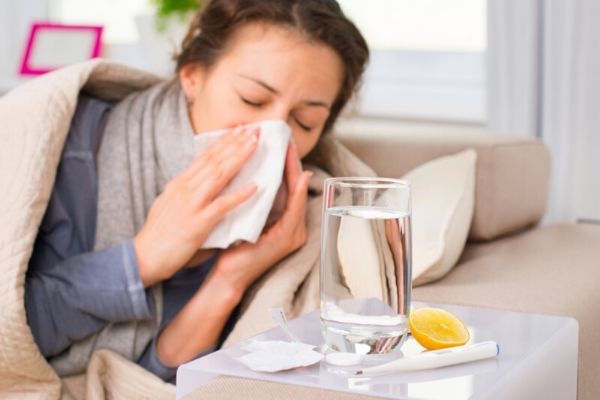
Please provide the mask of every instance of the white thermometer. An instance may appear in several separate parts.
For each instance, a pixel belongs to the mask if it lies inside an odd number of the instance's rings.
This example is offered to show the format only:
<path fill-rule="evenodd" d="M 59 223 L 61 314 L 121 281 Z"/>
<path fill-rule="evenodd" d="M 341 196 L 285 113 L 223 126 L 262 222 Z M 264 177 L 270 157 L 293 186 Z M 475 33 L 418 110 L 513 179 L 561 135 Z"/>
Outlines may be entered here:
<path fill-rule="evenodd" d="M 492 340 L 469 345 L 423 352 L 417 355 L 405 357 L 390 362 L 375 366 L 366 368 L 355 372 L 355 375 L 413 371 L 443 367 L 495 357 L 499 354 L 500 349 L 498 344 Z"/>

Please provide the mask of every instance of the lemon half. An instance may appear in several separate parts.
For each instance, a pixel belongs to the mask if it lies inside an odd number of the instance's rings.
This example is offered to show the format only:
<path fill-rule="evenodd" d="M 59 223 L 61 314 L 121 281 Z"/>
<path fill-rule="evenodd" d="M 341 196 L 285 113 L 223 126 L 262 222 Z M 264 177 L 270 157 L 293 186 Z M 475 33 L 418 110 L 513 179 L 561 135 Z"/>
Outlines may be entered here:
<path fill-rule="evenodd" d="M 409 328 L 413 336 L 417 342 L 427 349 L 432 350 L 463 345 L 469 341 L 470 335 L 469 331 L 466 327 L 457 317 L 445 310 L 436 308 L 421 308 L 410 312 L 409 320 Z"/>

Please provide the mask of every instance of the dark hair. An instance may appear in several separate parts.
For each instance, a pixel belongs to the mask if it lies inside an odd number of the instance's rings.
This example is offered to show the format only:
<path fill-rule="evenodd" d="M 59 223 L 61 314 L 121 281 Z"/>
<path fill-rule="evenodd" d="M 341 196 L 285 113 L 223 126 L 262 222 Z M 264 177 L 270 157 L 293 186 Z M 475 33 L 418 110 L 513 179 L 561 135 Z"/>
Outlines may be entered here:
<path fill-rule="evenodd" d="M 321 43 L 333 49 L 341 59 L 344 67 L 344 75 L 341 88 L 332 106 L 329 117 L 324 126 L 324 133 L 330 129 L 341 111 L 357 87 L 369 57 L 369 51 L 365 40 L 357 28 L 345 15 L 335 0 L 210 0 L 196 14 L 182 43 L 182 52 L 176 57 L 177 71 L 189 64 L 199 64 L 207 68 L 216 63 L 236 29 L 251 22 L 260 22 L 276 24 L 297 30 L 309 40 Z"/>

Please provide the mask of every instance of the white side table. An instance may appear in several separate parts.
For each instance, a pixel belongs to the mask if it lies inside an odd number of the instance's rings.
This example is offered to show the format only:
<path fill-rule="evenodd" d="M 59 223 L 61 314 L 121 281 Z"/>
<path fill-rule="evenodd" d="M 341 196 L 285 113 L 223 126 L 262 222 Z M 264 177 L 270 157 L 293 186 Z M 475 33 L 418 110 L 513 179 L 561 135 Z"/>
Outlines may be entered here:
<path fill-rule="evenodd" d="M 435 304 L 414 303 L 414 307 L 431 306 L 444 308 L 458 316 L 470 329 L 472 342 L 494 340 L 501 346 L 498 358 L 432 370 L 372 377 L 355 377 L 328 365 L 324 362 L 305 368 L 270 374 L 251 371 L 234 359 L 246 353 L 238 345 L 213 353 L 180 366 L 177 373 L 177 399 L 181 398 L 217 376 L 224 375 L 277 382 L 396 399 L 533 399 L 558 400 L 575 399 L 577 392 L 578 324 L 573 318 L 509 312 L 487 309 Z M 318 311 L 290 322 L 290 327 L 304 342 L 320 346 L 322 342 Z M 253 338 L 259 340 L 288 340 L 280 328 L 274 328 Z M 411 337 L 402 348 L 402 353 L 410 355 L 424 350 Z"/>

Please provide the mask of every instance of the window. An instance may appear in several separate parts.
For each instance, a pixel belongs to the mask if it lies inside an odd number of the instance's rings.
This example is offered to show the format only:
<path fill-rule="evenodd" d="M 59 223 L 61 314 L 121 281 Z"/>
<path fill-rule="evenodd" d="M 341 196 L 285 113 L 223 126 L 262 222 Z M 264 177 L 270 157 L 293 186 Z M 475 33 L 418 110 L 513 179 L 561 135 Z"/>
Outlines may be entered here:
<path fill-rule="evenodd" d="M 151 5 L 150 0 L 103 0 L 99 1 L 65 0 L 49 0 L 50 19 L 64 23 L 81 23 L 100 24 L 105 27 L 104 36 L 105 41 L 112 44 L 129 44 L 139 42 L 139 37 L 138 30 L 136 24 L 135 17 L 142 14 L 149 14 L 153 12 Z"/>
<path fill-rule="evenodd" d="M 372 56 L 359 100 L 358 111 L 360 115 L 369 116 L 478 122 L 485 121 L 485 95 L 486 0 L 374 0 L 369 2 L 362 0 L 339 0 L 343 9 L 362 31 L 370 45 Z"/>
<path fill-rule="evenodd" d="M 100 1 L 86 0 L 48 0 L 50 5 L 50 19 L 64 23 L 100 24 L 104 26 L 103 47 L 103 57 L 134 67 L 161 75 L 167 75 L 173 72 L 174 66 L 170 56 L 176 50 L 176 45 L 185 32 L 183 28 L 174 35 L 165 33 L 158 33 L 155 28 L 154 9 L 150 0 L 104 0 Z"/>
<path fill-rule="evenodd" d="M 338 0 L 343 9 L 364 34 L 371 48 L 371 61 L 358 102 L 357 112 L 362 116 L 473 122 L 484 122 L 486 115 L 485 65 L 486 35 L 486 0 Z M 153 13 L 149 0 L 105 0 L 101 1 L 63 0 L 50 0 L 50 18 L 64 22 L 100 23 L 105 26 L 105 39 L 109 45 L 109 56 L 119 61 L 154 71 L 173 69 L 167 65 L 158 67 L 157 63 L 169 51 L 155 48 L 158 55 L 149 59 L 148 48 L 157 46 L 141 45 L 135 19 L 137 15 Z"/>

